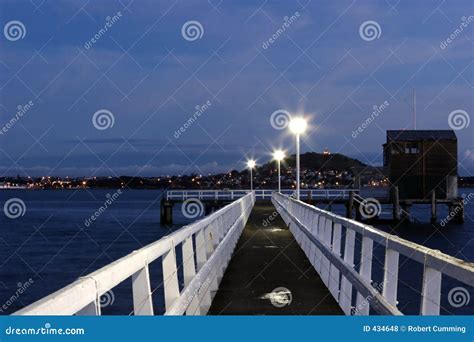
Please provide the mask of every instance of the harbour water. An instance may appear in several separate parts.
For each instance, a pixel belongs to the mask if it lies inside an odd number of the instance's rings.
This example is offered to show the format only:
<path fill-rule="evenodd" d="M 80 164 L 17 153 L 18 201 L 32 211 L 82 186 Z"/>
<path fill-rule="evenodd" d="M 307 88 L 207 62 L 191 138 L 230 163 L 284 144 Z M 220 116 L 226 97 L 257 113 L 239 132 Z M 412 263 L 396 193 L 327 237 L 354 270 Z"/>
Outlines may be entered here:
<path fill-rule="evenodd" d="M 173 226 L 160 226 L 160 201 L 162 192 L 158 190 L 122 190 L 118 195 L 116 190 L 4 190 L 0 192 L 2 206 L 9 198 L 19 198 L 26 204 L 24 215 L 13 219 L 0 214 L 0 314 L 10 314 L 113 261 L 168 234 L 189 221 L 181 215 L 178 205 L 175 210 Z M 398 225 L 378 225 L 379 228 L 404 238 L 470 262 L 474 261 L 474 203 L 468 202 L 465 207 L 465 223 L 434 228 L 429 222 L 429 206 L 413 208 L 412 213 L 421 223 L 406 223 Z M 418 315 L 421 285 L 422 265 L 400 258 L 399 308 L 405 313 Z M 131 284 L 129 280 L 104 296 L 103 314 L 128 314 L 132 313 Z M 442 295 L 442 314 L 473 314 L 474 293 L 470 290 L 471 304 L 455 307 L 449 305 L 447 296 L 450 290 L 460 285 L 444 276 Z M 373 282 L 382 283 L 382 274 L 376 264 L 383 265 L 382 249 L 375 248 Z M 162 286 L 157 281 L 161 270 L 153 265 L 150 270 L 153 291 L 162 291 Z M 156 302 L 155 313 L 163 312 L 163 303 Z M 444 207 L 439 209 L 439 219 L 444 218 L 448 214 Z M 332 210 L 344 214 L 344 208 L 335 206 Z M 469 194 L 473 189 L 460 189 L 461 194 Z M 384 215 L 390 212 L 390 208 L 383 208 Z M 101 210 L 105 205 L 107 210 Z"/>

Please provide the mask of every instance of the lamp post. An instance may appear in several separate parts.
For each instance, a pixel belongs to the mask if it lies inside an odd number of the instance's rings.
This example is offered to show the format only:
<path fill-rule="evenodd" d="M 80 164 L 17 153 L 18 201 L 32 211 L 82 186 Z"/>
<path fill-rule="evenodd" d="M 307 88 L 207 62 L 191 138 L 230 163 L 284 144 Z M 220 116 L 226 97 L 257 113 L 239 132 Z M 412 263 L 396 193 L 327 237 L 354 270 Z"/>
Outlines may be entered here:
<path fill-rule="evenodd" d="M 248 168 L 249 166 L 250 174 L 250 186 L 252 192 L 253 190 L 253 168 L 254 168 L 256 164 L 255 160 L 248 160 L 247 163 Z"/>
<path fill-rule="evenodd" d="M 278 192 L 281 193 L 281 161 L 284 159 L 285 155 L 284 151 L 282 150 L 275 150 L 273 154 L 274 159 L 277 161 L 278 169 Z"/>
<path fill-rule="evenodd" d="M 296 181 L 297 185 L 296 190 L 296 195 L 298 201 L 300 198 L 300 135 L 305 131 L 307 127 L 307 123 L 305 119 L 301 117 L 295 117 L 297 118 L 292 118 L 289 124 L 290 131 L 296 136 Z"/>

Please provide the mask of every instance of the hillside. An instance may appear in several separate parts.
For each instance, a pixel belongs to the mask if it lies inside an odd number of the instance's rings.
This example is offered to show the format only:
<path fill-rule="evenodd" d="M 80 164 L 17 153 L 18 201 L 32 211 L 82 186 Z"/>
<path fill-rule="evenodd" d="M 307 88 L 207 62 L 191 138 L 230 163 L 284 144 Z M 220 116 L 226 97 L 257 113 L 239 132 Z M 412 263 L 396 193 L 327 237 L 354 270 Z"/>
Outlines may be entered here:
<path fill-rule="evenodd" d="M 357 160 L 337 153 L 328 155 L 326 154 L 311 152 L 301 154 L 300 159 L 301 169 L 311 169 L 321 171 L 337 170 L 338 171 L 349 171 L 353 167 L 364 167 L 367 165 Z M 295 155 L 291 155 L 284 159 L 282 163 L 282 167 L 295 167 Z M 265 171 L 274 168 L 276 162 L 272 161 L 260 166 L 258 170 Z"/>

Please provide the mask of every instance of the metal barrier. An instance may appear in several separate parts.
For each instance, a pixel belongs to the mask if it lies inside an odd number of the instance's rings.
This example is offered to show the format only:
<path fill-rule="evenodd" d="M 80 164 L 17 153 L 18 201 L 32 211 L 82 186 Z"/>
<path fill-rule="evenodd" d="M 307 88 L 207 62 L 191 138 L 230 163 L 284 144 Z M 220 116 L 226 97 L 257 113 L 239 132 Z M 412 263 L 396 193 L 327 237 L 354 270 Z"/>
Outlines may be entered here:
<path fill-rule="evenodd" d="M 232 255 L 235 246 L 255 203 L 255 197 L 252 192 L 199 221 L 183 227 L 177 231 L 106 266 L 76 281 L 62 289 L 16 312 L 15 315 L 101 315 L 100 297 L 128 278 L 132 277 L 133 305 L 135 315 L 154 315 L 153 302 L 148 265 L 160 257 L 162 261 L 165 315 L 201 315 L 207 313 L 224 272 Z M 184 280 L 184 289 L 180 291 L 178 281 L 178 269 L 176 259 L 176 248 L 181 245 L 183 265 L 179 268 Z"/>
<path fill-rule="evenodd" d="M 202 200 L 234 200 L 244 196 L 251 191 L 249 190 L 230 190 L 170 190 L 166 192 L 166 200 L 185 200 L 191 198 L 196 198 Z M 309 197 L 313 199 L 323 199 L 332 200 L 341 199 L 339 200 L 349 199 L 351 192 L 358 193 L 359 189 L 301 189 L 300 194 L 301 198 L 307 199 Z M 270 200 L 274 191 L 269 189 L 257 189 L 259 190 L 254 190 L 256 199 L 259 200 Z M 282 194 L 290 195 L 296 190 L 288 189 L 281 189 Z"/>
<path fill-rule="evenodd" d="M 439 315 L 440 311 L 441 287 L 442 275 L 446 275 L 472 287 L 474 283 L 474 264 L 450 256 L 381 231 L 371 226 L 339 216 L 278 193 L 274 193 L 272 201 L 297 241 L 329 290 L 346 315 L 368 315 L 371 307 L 379 314 L 402 315 L 397 306 L 397 293 L 399 262 L 399 254 L 403 255 L 424 265 L 420 314 L 425 315 Z M 385 258 L 382 294 L 372 285 L 372 262 L 374 242 L 385 247 Z M 360 267 L 358 273 L 354 266 L 354 258 L 356 233 L 362 235 Z M 357 294 L 355 307 L 352 306 L 352 295 L 354 287 Z M 344 251 L 342 252 L 342 236 L 345 236 Z"/>

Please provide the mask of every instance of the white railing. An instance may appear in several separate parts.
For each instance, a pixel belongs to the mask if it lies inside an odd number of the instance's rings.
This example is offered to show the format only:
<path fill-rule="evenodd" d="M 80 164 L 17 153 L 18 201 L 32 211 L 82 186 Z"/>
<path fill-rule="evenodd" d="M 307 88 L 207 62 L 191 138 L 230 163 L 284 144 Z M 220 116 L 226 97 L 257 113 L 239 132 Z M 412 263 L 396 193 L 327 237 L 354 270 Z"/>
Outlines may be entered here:
<path fill-rule="evenodd" d="M 323 281 L 345 314 L 368 315 L 371 308 L 380 314 L 398 315 L 402 314 L 397 307 L 397 294 L 399 263 L 399 255 L 401 254 L 424 265 L 420 314 L 425 315 L 439 315 L 440 311 L 441 287 L 442 275 L 446 275 L 472 287 L 474 286 L 474 263 L 469 263 L 381 231 L 371 226 L 330 213 L 287 196 L 275 193 L 272 199 L 273 203 Z M 373 249 L 374 242 L 385 247 L 385 259 L 382 292 L 374 287 L 371 281 Z M 359 271 L 354 266 L 354 257 L 356 233 L 362 236 Z M 353 287 L 357 293 L 354 307 L 352 297 Z M 342 236 L 345 236 L 344 249 L 342 253 Z"/>
<path fill-rule="evenodd" d="M 132 283 L 134 315 L 153 315 L 153 293 L 151 289 L 149 269 L 148 265 L 161 257 L 164 299 L 166 315 L 199 315 L 206 314 L 237 242 L 255 202 L 254 194 L 250 193 L 197 222 L 183 227 L 177 231 L 108 265 L 76 281 L 62 289 L 16 312 L 15 315 L 101 315 L 100 297 L 131 276 Z M 182 253 L 182 267 L 177 268 L 176 249 L 180 244 Z M 184 289 L 180 291 L 178 280 L 178 271 L 184 278 Z"/>
<path fill-rule="evenodd" d="M 166 192 L 166 200 L 185 200 L 191 198 L 196 198 L 202 200 L 234 200 L 244 196 L 251 191 L 249 190 L 236 190 L 231 189 L 227 190 L 170 190 Z M 359 189 L 300 189 L 300 195 L 302 199 L 306 199 L 310 198 L 315 199 L 325 199 L 329 200 L 334 199 L 349 199 L 351 192 L 358 193 Z M 259 200 L 270 200 L 274 191 L 276 190 L 266 189 L 257 189 L 259 190 L 254 190 L 256 199 Z M 296 190 L 284 189 L 280 193 L 287 195 L 291 195 Z"/>

